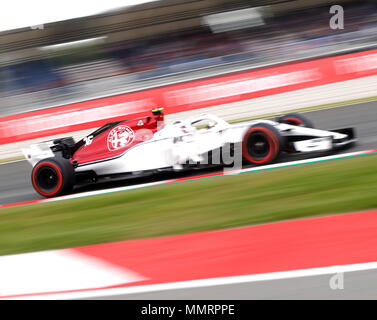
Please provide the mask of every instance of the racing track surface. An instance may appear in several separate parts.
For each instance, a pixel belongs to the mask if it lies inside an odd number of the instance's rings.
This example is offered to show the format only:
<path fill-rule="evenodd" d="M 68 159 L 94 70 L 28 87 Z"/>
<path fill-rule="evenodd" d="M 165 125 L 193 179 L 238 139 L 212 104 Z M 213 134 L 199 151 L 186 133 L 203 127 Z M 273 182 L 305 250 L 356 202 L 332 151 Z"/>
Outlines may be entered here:
<path fill-rule="evenodd" d="M 338 300 L 377 299 L 377 292 L 376 288 L 377 278 L 377 270 L 364 270 L 366 271 L 345 272 L 343 280 L 343 289 L 331 289 L 329 282 L 333 274 L 293 278 L 294 279 L 286 279 L 272 280 L 235 284 L 204 287 L 197 288 L 179 289 L 136 294 L 116 295 L 101 297 L 97 299 L 125 300 L 123 299 L 136 300 L 222 300 L 274 300 L 278 299 L 293 300 Z"/>
<path fill-rule="evenodd" d="M 342 152 L 349 152 L 363 150 L 372 149 L 377 147 L 377 101 L 373 101 L 349 106 L 314 111 L 305 113 L 306 116 L 313 121 L 316 127 L 320 129 L 333 129 L 345 127 L 355 127 L 357 136 L 359 140 L 356 146 Z M 34 191 L 30 181 L 31 167 L 25 160 L 6 164 L 0 164 L 0 205 L 28 201 L 34 200 L 43 198 Z M 164 179 L 176 178 L 189 175 L 202 174 L 209 171 L 199 170 L 187 173 L 171 173 L 153 177 L 138 178 L 133 180 L 104 183 L 78 189 L 76 192 L 107 188 L 125 185 L 142 183 Z M 299 157 L 290 155 L 281 158 L 281 162 L 306 158 L 312 157 L 309 155 Z"/>

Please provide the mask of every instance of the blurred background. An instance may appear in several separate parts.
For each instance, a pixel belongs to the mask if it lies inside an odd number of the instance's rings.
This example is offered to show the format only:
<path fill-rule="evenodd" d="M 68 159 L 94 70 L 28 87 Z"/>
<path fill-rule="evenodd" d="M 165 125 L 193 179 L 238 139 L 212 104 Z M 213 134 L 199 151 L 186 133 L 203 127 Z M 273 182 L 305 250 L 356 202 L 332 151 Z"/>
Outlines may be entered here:
<path fill-rule="evenodd" d="M 1 0 L 0 5 L 0 264 L 0 296 L 41 293 L 125 285 L 127 283 L 150 284 L 247 275 L 332 266 L 373 264 L 376 269 L 376 211 L 350 214 L 321 221 L 322 217 L 309 222 L 303 219 L 282 228 L 272 223 L 259 229 L 238 228 L 227 236 L 221 232 L 197 237 L 197 231 L 224 229 L 311 216 L 376 209 L 377 184 L 376 157 L 377 135 L 377 0 L 117 0 L 95 1 Z M 242 121 L 256 116 L 271 117 L 294 110 L 304 110 L 319 129 L 356 127 L 358 142 L 350 154 L 338 154 L 348 160 L 328 161 L 306 166 L 286 165 L 285 161 L 305 159 L 308 164 L 311 154 L 280 158 L 285 169 L 257 172 L 253 176 L 233 174 L 219 179 L 202 179 L 213 175 L 213 171 L 196 171 L 169 176 L 158 175 L 137 180 L 113 181 L 75 189 L 72 198 L 79 197 L 83 190 L 99 196 L 32 206 L 9 207 L 40 202 L 41 198 L 33 189 L 30 177 L 31 167 L 20 150 L 38 142 L 71 136 L 76 140 L 85 137 L 105 123 L 149 114 L 154 107 L 163 107 L 171 121 L 208 111 L 228 121 Z M 140 297 L 213 299 L 278 298 L 375 298 L 377 273 L 364 273 L 361 277 L 350 271 L 344 296 L 329 287 L 329 279 L 320 278 L 263 287 L 268 281 L 259 281 L 260 287 L 235 286 L 184 292 Z M 344 10 L 344 29 L 331 29 L 331 5 L 340 5 Z M 111 244 L 115 241 L 159 237 L 193 232 L 196 234 L 154 242 L 153 239 Z M 145 183 L 169 179 L 173 184 L 147 189 Z M 177 183 L 181 179 L 200 174 L 203 182 Z M 110 244 L 58 252 L 50 250 L 85 246 L 100 243 Z M 20 258 L 14 253 L 49 250 Z M 129 182 L 128 188 L 141 188 L 127 193 L 119 192 Z M 86 255 L 100 262 L 97 267 Z"/>
<path fill-rule="evenodd" d="M 125 6 L 98 14 L 0 32 L 0 116 L 8 115 L 122 93 L 237 71 L 293 61 L 375 48 L 377 43 L 377 1 L 270 0 L 160 0 L 129 6 Z M 333 31 L 329 26 L 331 4 L 343 5 L 345 16 L 345 29 Z"/>

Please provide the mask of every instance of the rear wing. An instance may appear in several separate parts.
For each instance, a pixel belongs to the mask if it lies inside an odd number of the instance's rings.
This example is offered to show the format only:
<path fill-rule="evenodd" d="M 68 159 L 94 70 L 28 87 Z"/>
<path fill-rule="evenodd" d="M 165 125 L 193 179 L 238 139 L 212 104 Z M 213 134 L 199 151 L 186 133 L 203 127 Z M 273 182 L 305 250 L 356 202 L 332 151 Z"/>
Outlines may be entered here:
<path fill-rule="evenodd" d="M 21 150 L 26 160 L 34 167 L 35 164 L 39 161 L 46 158 L 53 157 L 55 156 L 52 150 L 51 151 L 51 147 L 55 145 L 53 141 L 46 141 L 48 142 L 44 142 L 30 145 L 28 148 L 22 148 Z"/>

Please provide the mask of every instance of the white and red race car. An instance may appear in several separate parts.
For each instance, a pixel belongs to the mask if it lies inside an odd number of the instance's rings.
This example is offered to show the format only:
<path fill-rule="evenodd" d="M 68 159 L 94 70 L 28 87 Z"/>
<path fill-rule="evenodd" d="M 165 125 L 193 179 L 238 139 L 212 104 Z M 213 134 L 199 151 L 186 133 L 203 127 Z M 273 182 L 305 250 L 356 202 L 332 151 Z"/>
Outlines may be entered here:
<path fill-rule="evenodd" d="M 103 178 L 120 177 L 131 177 L 169 170 L 181 170 L 198 165 L 202 167 L 213 165 L 231 165 L 230 161 L 249 164 L 262 165 L 272 163 L 283 153 L 326 152 L 340 148 L 350 147 L 355 141 L 354 128 L 348 128 L 328 131 L 315 129 L 310 121 L 300 114 L 293 113 L 280 117 L 274 121 L 268 120 L 256 120 L 231 124 L 214 115 L 204 114 L 170 124 L 165 124 L 162 109 L 154 109 L 151 116 L 130 120 L 119 121 L 106 124 L 76 143 L 71 137 L 34 144 L 22 151 L 33 167 L 31 176 L 33 186 L 38 193 L 46 197 L 53 197 L 71 192 L 75 185 L 86 183 L 95 183 Z M 228 150 L 228 154 L 223 153 Z"/>

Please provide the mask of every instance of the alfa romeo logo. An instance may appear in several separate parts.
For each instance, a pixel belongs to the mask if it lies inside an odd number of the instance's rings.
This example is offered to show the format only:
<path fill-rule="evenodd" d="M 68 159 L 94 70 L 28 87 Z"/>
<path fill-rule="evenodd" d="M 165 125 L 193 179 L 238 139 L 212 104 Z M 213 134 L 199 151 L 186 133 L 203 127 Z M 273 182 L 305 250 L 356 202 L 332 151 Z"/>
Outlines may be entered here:
<path fill-rule="evenodd" d="M 110 131 L 108 135 L 107 143 L 109 151 L 114 151 L 119 149 L 124 148 L 131 144 L 134 140 L 135 136 L 134 132 L 130 127 L 123 125 L 119 125 Z"/>

